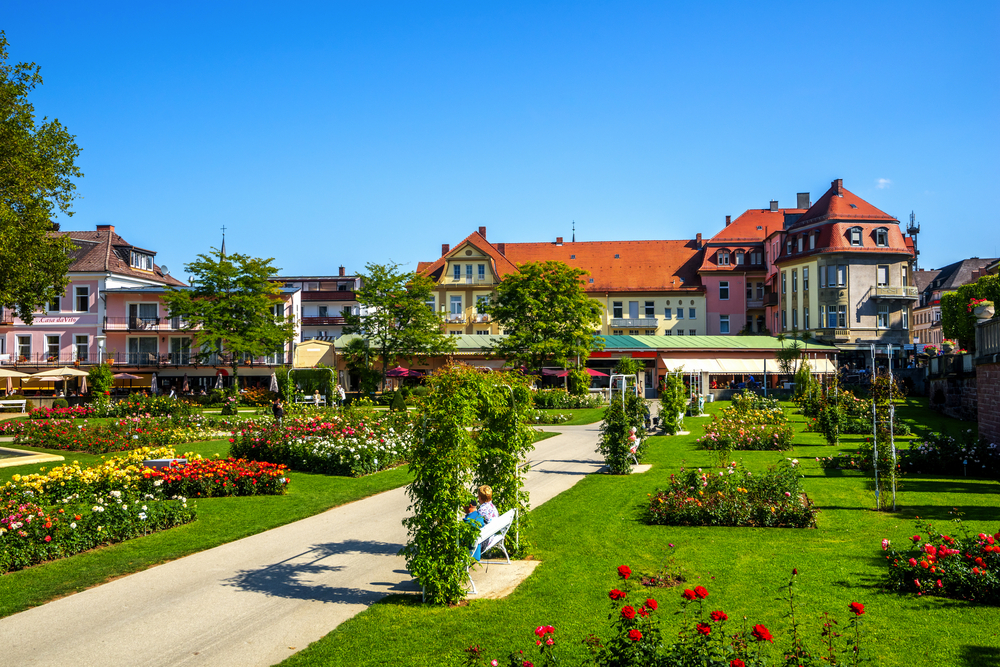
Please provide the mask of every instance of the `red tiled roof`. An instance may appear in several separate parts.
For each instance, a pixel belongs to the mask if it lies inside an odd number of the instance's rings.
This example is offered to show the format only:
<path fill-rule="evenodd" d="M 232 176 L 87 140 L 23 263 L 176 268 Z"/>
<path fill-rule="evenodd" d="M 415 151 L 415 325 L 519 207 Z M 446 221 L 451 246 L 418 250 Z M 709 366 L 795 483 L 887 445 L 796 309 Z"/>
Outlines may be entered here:
<path fill-rule="evenodd" d="M 752 242 L 762 243 L 766 237 L 768 233 L 783 229 L 786 214 L 805 214 L 805 209 L 792 208 L 773 211 L 766 209 L 750 209 L 746 211 L 710 239 L 707 243 Z"/>
<path fill-rule="evenodd" d="M 505 275 L 517 270 L 513 263 L 503 256 L 495 246 L 489 242 L 478 231 L 471 234 L 447 253 L 433 263 L 423 262 L 418 262 L 418 273 L 437 278 L 445 266 L 447 259 L 453 255 L 467 243 L 471 245 L 484 254 L 490 257 L 494 274 L 501 278 Z"/>
<path fill-rule="evenodd" d="M 787 245 L 782 247 L 781 254 L 776 263 L 780 263 L 787 260 L 824 253 L 839 252 L 886 254 L 899 254 L 912 255 L 912 247 L 905 243 L 898 224 L 849 222 L 833 222 L 822 225 L 816 229 L 819 233 L 815 249 L 785 254 Z M 875 232 L 879 228 L 886 228 L 888 232 L 888 245 L 884 247 L 876 247 Z M 862 228 L 862 246 L 854 246 L 850 245 L 849 230 L 856 227 Z M 799 234 L 791 233 L 786 238 L 796 238 Z M 804 247 L 808 247 L 808 243 L 804 243 Z M 794 242 L 792 247 L 798 247 Z M 813 230 L 806 233 L 812 234 Z"/>
<path fill-rule="evenodd" d="M 586 270 L 591 274 L 584 286 L 587 292 L 700 290 L 701 286 L 697 271 L 700 264 L 702 251 L 693 240 L 646 240 L 634 241 L 571 242 L 560 245 L 553 243 L 506 243 L 506 258 L 518 264 L 549 260 L 562 261 L 570 266 Z"/>
<path fill-rule="evenodd" d="M 52 232 L 53 235 L 69 236 L 78 248 L 70 253 L 72 261 L 68 270 L 76 272 L 111 272 L 166 284 L 179 286 L 186 284 L 168 275 L 164 274 L 159 266 L 154 263 L 153 271 L 143 271 L 131 267 L 129 252 L 133 249 L 142 250 L 130 244 L 111 230 L 104 229 L 95 231 L 78 231 Z"/>
<path fill-rule="evenodd" d="M 880 210 L 843 187 L 841 178 L 832 182 L 830 189 L 793 225 L 788 229 L 795 229 L 806 225 L 829 220 L 864 220 L 894 222 L 898 224 L 898 220 Z"/>

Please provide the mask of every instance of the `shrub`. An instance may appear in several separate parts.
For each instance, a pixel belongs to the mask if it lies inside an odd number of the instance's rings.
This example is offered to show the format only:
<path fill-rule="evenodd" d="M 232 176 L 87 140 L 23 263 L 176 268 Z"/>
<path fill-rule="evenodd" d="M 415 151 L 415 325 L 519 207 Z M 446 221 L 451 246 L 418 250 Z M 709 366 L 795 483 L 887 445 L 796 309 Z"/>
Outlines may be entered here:
<path fill-rule="evenodd" d="M 938 433 L 931 433 L 925 440 L 911 442 L 909 448 L 899 450 L 900 467 L 903 472 L 922 473 L 932 473 L 938 475 L 1000 478 L 1000 445 L 976 440 L 968 430 L 960 439 Z"/>
<path fill-rule="evenodd" d="M 63 398 L 58 398 L 53 401 L 52 407 L 53 409 L 64 408 L 68 408 L 69 406 L 68 401 Z"/>
<path fill-rule="evenodd" d="M 396 412 L 405 412 L 407 410 L 402 390 L 394 392 L 392 401 L 390 405 L 390 410 Z"/>
<path fill-rule="evenodd" d="M 724 451 L 741 450 L 784 450 L 790 448 L 794 430 L 787 423 L 787 418 L 777 402 L 757 396 L 751 392 L 742 392 L 732 405 L 721 409 L 718 415 L 713 415 L 712 421 L 705 426 L 705 435 L 697 440 L 696 444 L 703 449 Z M 747 397 L 749 393 L 753 398 Z"/>
<path fill-rule="evenodd" d="M 88 373 L 88 382 L 90 389 L 90 393 L 92 400 L 95 404 L 107 404 L 109 401 L 110 391 L 113 387 L 114 383 L 114 373 L 110 366 L 106 363 L 102 363 L 91 368 Z"/>
<path fill-rule="evenodd" d="M 682 423 L 681 415 L 687 402 L 687 390 L 681 377 L 678 373 L 671 373 L 666 376 L 660 395 L 660 416 L 662 427 L 667 434 L 674 435 L 680 430 Z"/>
<path fill-rule="evenodd" d="M 534 392 L 533 401 L 535 407 L 541 409 L 575 409 L 599 407 L 602 403 L 602 397 L 589 395 L 574 396 L 563 389 L 545 389 Z"/>
<path fill-rule="evenodd" d="M 141 489 L 150 491 L 162 485 L 162 493 L 169 497 L 177 496 L 192 497 L 219 497 L 265 495 L 284 495 L 289 480 L 285 476 L 287 472 L 287 466 L 265 462 L 249 461 L 242 459 L 228 458 L 224 459 L 194 459 L 182 464 L 173 463 L 167 468 L 143 468 Z"/>
<path fill-rule="evenodd" d="M 806 528 L 815 526 L 815 509 L 801 487 L 801 474 L 796 460 L 785 459 L 762 474 L 753 475 L 741 465 L 732 462 L 726 470 L 711 474 L 700 470 L 683 471 L 678 475 L 672 475 L 667 490 L 656 490 L 647 509 L 647 519 L 651 524 L 693 526 L 737 526 Z"/>
<path fill-rule="evenodd" d="M 901 593 L 914 593 L 919 596 L 932 595 L 990 604 L 1000 604 L 1000 577 L 996 574 L 1000 566 L 1000 530 L 994 536 L 986 533 L 971 534 L 959 518 L 953 521 L 957 537 L 937 531 L 929 522 L 917 522 L 917 533 L 908 539 L 909 543 L 905 549 L 894 549 L 888 539 L 882 539 L 882 548 L 887 567 L 886 587 Z"/>
<path fill-rule="evenodd" d="M 277 394 L 264 387 L 251 387 L 243 389 L 240 393 L 239 398 L 241 404 L 250 407 L 265 407 L 271 404 L 274 400 Z"/>
<path fill-rule="evenodd" d="M 86 418 L 92 417 L 96 414 L 94 409 L 88 406 L 75 406 L 73 407 L 55 408 L 39 407 L 29 412 L 29 419 L 63 419 Z"/>
<path fill-rule="evenodd" d="M 784 416 L 784 412 L 778 400 L 765 397 L 748 389 L 746 389 L 733 395 L 730 408 L 737 414 L 742 415 L 757 412 L 766 411 L 774 414 L 775 423 L 783 423 L 787 420 Z"/>
<path fill-rule="evenodd" d="M 167 420 L 143 420 L 132 418 L 115 420 L 106 424 L 90 424 L 76 425 L 70 420 L 36 421 L 26 421 L 3 425 L 2 432 L 14 435 L 14 444 L 58 450 L 79 451 L 97 454 L 168 445 L 174 440 Z"/>
<path fill-rule="evenodd" d="M 592 376 L 585 370 L 581 368 L 574 368 L 569 371 L 567 376 L 569 391 L 573 396 L 588 396 L 592 380 Z"/>
<path fill-rule="evenodd" d="M 226 397 L 223 402 L 221 414 L 227 416 L 233 416 L 238 415 L 238 410 L 239 400 L 238 396 L 232 395 Z"/>
<path fill-rule="evenodd" d="M 191 414 L 193 410 L 189 404 L 181 400 L 164 395 L 153 395 L 136 393 L 130 395 L 115 403 L 108 405 L 102 412 L 99 408 L 98 412 L 103 416 L 122 417 L 137 416 L 141 415 L 157 417 L 164 416 L 182 416 Z"/>
<path fill-rule="evenodd" d="M 605 416 L 601 426 L 601 437 L 598 450 L 604 457 L 607 466 L 612 474 L 629 474 L 631 470 L 630 454 L 634 451 L 636 459 L 641 461 L 645 448 L 645 418 L 648 409 L 644 401 L 633 393 L 626 392 L 624 401 L 619 399 L 613 400 L 605 412 Z"/>
<path fill-rule="evenodd" d="M 541 410 L 529 410 L 526 414 L 528 423 L 539 424 L 559 424 L 568 421 L 572 418 L 572 414 L 564 414 Z"/>

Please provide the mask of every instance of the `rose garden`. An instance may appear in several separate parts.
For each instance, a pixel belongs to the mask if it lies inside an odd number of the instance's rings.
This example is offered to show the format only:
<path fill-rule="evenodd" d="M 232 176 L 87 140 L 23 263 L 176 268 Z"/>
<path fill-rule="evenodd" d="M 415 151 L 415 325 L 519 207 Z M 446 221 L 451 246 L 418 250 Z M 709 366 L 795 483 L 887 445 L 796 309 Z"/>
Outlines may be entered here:
<path fill-rule="evenodd" d="M 1000 448 L 977 439 L 974 425 L 938 415 L 925 399 L 812 385 L 793 402 L 746 394 L 708 405 L 706 414 L 647 428 L 644 402 L 629 394 L 599 408 L 576 403 L 563 392 L 534 393 L 519 374 L 485 374 L 459 367 L 427 379 L 430 390 L 409 398 L 409 411 L 357 406 L 343 410 L 300 408 L 278 423 L 262 410 L 225 417 L 159 398 L 113 407 L 98 405 L 0 422 L 5 447 L 64 456 L 65 461 L 0 468 L 0 613 L 4 617 L 99 584 L 402 486 L 408 486 L 406 566 L 425 594 L 391 594 L 286 660 L 289 665 L 363 664 L 462 665 L 910 665 L 915 657 L 938 664 L 979 665 L 1000 659 Z M 519 507 L 517 545 L 507 538 L 512 557 L 541 564 L 505 598 L 493 600 L 466 594 L 469 532 L 457 521 L 459 506 L 479 483 L 490 483 L 500 512 Z M 603 473 L 588 475 L 544 504 L 531 508 L 523 484 L 526 459 L 549 444 L 532 426 L 594 424 L 594 457 L 607 463 Z M 895 405 L 893 429 L 871 432 L 871 413 Z M 161 468 L 142 465 L 150 459 L 177 459 Z M 677 411 L 665 389 L 663 417 Z M 630 475 L 635 461 L 652 467 Z"/>

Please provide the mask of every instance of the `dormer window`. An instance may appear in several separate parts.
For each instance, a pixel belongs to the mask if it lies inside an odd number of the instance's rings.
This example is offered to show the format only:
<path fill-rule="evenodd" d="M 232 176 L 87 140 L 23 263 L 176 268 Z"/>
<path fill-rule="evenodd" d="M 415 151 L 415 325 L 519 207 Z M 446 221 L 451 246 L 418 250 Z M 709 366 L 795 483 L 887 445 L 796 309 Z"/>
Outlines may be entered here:
<path fill-rule="evenodd" d="M 153 270 L 153 259 L 152 255 L 133 250 L 131 253 L 131 260 L 130 264 L 134 268 L 151 271 Z"/>
<path fill-rule="evenodd" d="M 849 230 L 848 234 L 851 246 L 862 246 L 862 229 L 859 227 L 854 227 Z"/>
<path fill-rule="evenodd" d="M 884 228 L 877 228 L 875 232 L 876 247 L 888 247 L 888 229 L 883 227 Z"/>
<path fill-rule="evenodd" d="M 743 265 L 745 258 L 745 252 L 742 250 L 737 250 L 735 254 L 735 263 L 738 265 Z"/>
<path fill-rule="evenodd" d="M 721 266 L 728 266 L 730 263 L 730 253 L 726 250 L 719 250 L 717 254 L 717 264 Z"/>
<path fill-rule="evenodd" d="M 802 251 L 803 253 L 804 243 L 804 237 L 805 236 L 801 235 L 797 237 L 797 251 L 801 253 Z"/>
<path fill-rule="evenodd" d="M 811 250 L 815 249 L 816 245 L 816 241 L 818 236 L 818 232 L 809 235 L 809 249 Z"/>
<path fill-rule="evenodd" d="M 786 255 L 791 255 L 793 250 L 793 242 L 791 238 L 789 238 L 786 242 Z"/>

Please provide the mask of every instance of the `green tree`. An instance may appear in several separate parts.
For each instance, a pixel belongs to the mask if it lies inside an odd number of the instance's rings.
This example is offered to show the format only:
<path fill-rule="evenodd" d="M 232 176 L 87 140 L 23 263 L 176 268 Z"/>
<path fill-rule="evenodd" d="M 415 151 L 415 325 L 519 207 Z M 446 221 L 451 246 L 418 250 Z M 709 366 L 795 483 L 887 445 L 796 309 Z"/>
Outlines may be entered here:
<path fill-rule="evenodd" d="M 454 350 L 454 343 L 441 330 L 440 317 L 427 305 L 435 285 L 430 278 L 401 270 L 398 264 L 383 264 L 368 263 L 365 274 L 360 275 L 362 286 L 355 294 L 366 315 L 344 312 L 345 322 L 344 333 L 362 335 L 382 362 L 381 387 L 385 387 L 386 373 L 399 357 L 430 354 L 440 354 Z"/>
<path fill-rule="evenodd" d="M 973 298 L 987 299 L 993 301 L 995 305 L 1000 305 L 1000 275 L 988 275 L 982 277 L 975 282 L 959 287 L 957 291 L 944 294 L 941 298 L 942 328 L 944 336 L 949 339 L 957 340 L 960 346 L 971 351 L 975 345 L 975 333 L 976 319 L 969 307 L 969 301 Z"/>
<path fill-rule="evenodd" d="M 359 380 L 358 391 L 365 396 L 370 396 L 376 392 L 379 385 L 380 375 L 372 369 L 370 361 L 370 353 L 367 340 L 360 337 L 355 337 L 348 341 L 343 351 L 343 356 L 349 372 L 358 376 Z"/>
<path fill-rule="evenodd" d="M 570 360 L 578 357 L 581 364 L 585 362 L 591 351 L 603 349 L 603 340 L 594 335 L 594 330 L 601 324 L 601 306 L 585 294 L 582 280 L 588 273 L 557 261 L 523 263 L 518 268 L 518 273 L 508 275 L 496 288 L 496 296 L 487 307 L 487 311 L 507 335 L 499 339 L 492 347 L 492 353 L 509 361 L 521 364 L 532 370 L 540 369 L 546 363 L 565 367 Z"/>
<path fill-rule="evenodd" d="M 660 394 L 660 418 L 663 429 L 668 435 L 674 435 L 680 430 L 683 413 L 688 403 L 688 392 L 681 375 L 682 367 L 676 369 L 672 372 L 668 370 L 664 383 L 664 387 Z"/>
<path fill-rule="evenodd" d="M 240 254 L 225 254 L 213 248 L 209 255 L 199 254 L 197 260 L 184 266 L 193 279 L 189 287 L 169 287 L 163 298 L 171 317 L 180 317 L 184 324 L 182 329 L 191 334 L 200 360 L 222 351 L 229 353 L 234 383 L 238 385 L 238 365 L 243 358 L 265 356 L 279 352 L 294 336 L 294 319 L 292 315 L 285 315 L 279 287 L 267 279 L 281 271 L 272 265 L 273 258 L 262 259 Z"/>
<path fill-rule="evenodd" d="M 72 179 L 84 176 L 74 163 L 80 151 L 70 133 L 55 119 L 36 125 L 34 108 L 27 95 L 42 83 L 39 66 L 34 63 L 8 64 L 7 39 L 0 30 L 0 305 L 16 310 L 19 317 L 30 325 L 33 310 L 65 292 L 72 245 L 68 236 L 51 233 L 59 228 L 51 221 L 56 208 L 67 216 L 73 215 L 70 205 L 75 196 L 76 186 Z"/>

